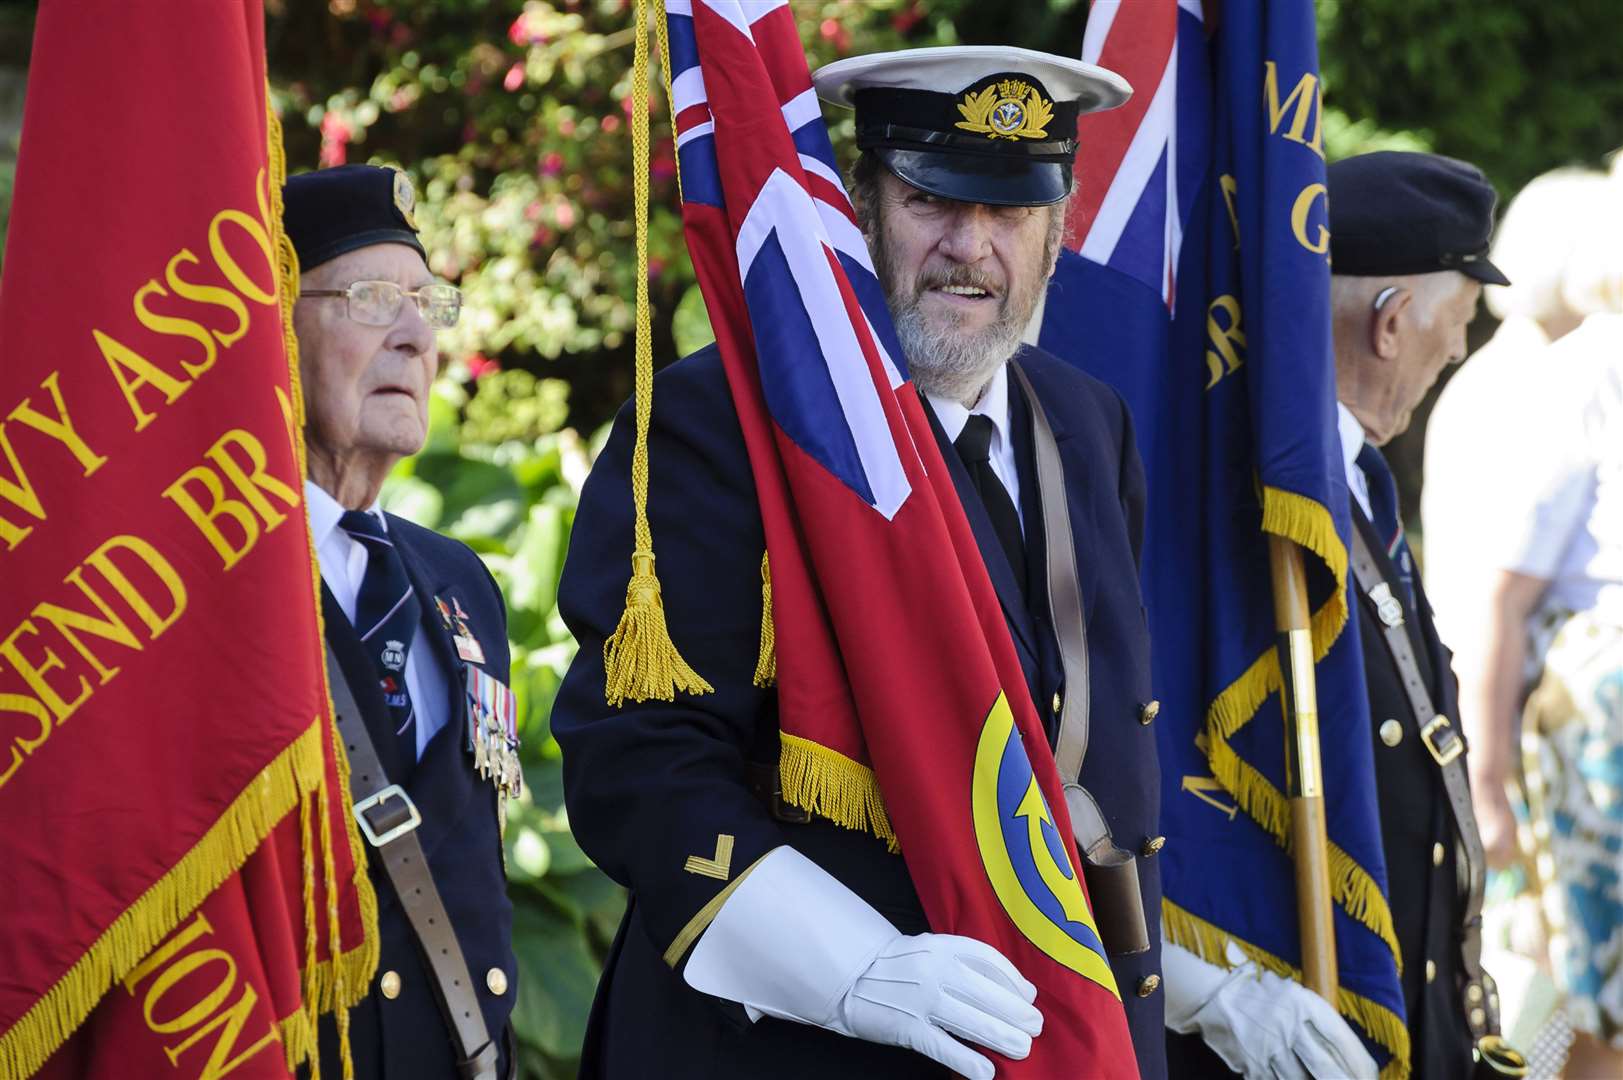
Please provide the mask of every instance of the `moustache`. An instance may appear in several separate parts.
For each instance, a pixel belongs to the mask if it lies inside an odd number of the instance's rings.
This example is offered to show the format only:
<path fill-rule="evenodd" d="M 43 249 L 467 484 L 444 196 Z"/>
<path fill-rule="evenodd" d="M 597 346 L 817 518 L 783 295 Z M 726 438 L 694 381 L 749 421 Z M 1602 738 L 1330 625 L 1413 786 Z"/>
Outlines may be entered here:
<path fill-rule="evenodd" d="M 920 275 L 916 288 L 916 297 L 931 289 L 949 287 L 975 288 L 981 290 L 994 299 L 1002 298 L 1002 288 L 991 275 L 971 267 L 960 265 L 944 270 L 926 271 Z"/>

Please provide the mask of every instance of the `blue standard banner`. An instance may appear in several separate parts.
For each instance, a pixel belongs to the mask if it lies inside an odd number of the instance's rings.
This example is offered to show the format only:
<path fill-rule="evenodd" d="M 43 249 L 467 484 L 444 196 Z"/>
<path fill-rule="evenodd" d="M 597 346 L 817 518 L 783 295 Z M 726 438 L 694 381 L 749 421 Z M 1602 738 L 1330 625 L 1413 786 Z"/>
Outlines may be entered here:
<path fill-rule="evenodd" d="M 1409 1046 L 1375 796 L 1373 752 L 1358 633 L 1348 633 L 1348 494 L 1337 433 L 1330 313 L 1329 239 L 1314 10 L 1311 0 L 1233 0 L 1215 4 L 1098 0 L 1092 7 L 1082 58 L 1123 73 L 1136 90 L 1127 107 L 1082 119 L 1071 237 L 1047 296 L 1039 344 L 1118 388 L 1133 411 L 1147 473 L 1149 509 L 1142 575 L 1153 642 L 1163 794 L 1165 938 L 1225 967 L 1241 952 L 1282 975 L 1300 979 L 1300 946 L 1285 790 L 1284 737 L 1267 536 L 1290 538 L 1307 552 L 1342 1012 L 1363 1036 L 1389 1080 L 1409 1075 Z"/>

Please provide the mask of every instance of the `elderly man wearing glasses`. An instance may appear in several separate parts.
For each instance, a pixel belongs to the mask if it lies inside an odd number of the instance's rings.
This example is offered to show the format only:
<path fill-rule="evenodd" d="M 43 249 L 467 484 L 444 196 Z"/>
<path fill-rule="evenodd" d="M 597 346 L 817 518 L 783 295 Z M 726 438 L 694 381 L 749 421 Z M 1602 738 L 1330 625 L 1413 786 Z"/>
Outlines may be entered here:
<path fill-rule="evenodd" d="M 516 971 L 499 835 L 502 804 L 520 784 L 503 598 L 480 559 L 464 545 L 378 509 L 378 494 L 391 467 L 426 441 L 428 400 L 438 361 L 435 332 L 455 325 L 462 305 L 459 290 L 433 280 L 413 221 L 414 191 L 405 173 L 371 166 L 346 166 L 293 177 L 286 185 L 284 221 L 301 263 L 300 291 L 294 312 L 305 413 L 307 511 L 319 564 L 330 677 L 378 904 L 380 956 L 372 994 L 349 1014 L 355 1076 L 401 1078 L 510 1078 L 516 1069 L 509 1017 L 516 994 Z M 338 1076 L 338 1044 L 334 1030 L 321 1031 L 323 1071 Z"/>

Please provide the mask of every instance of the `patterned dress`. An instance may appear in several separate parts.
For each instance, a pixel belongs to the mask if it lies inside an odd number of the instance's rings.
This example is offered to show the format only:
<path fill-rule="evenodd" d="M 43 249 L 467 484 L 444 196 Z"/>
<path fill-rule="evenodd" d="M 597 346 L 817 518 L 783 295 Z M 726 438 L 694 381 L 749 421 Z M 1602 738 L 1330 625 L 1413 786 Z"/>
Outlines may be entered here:
<path fill-rule="evenodd" d="M 1528 705 L 1523 738 L 1525 784 L 1551 967 L 1566 996 L 1566 1011 L 1573 1026 L 1623 1048 L 1623 807 L 1623 627 L 1610 625 L 1589 613 L 1579 613 L 1559 623 L 1544 658 L 1544 675 Z"/>

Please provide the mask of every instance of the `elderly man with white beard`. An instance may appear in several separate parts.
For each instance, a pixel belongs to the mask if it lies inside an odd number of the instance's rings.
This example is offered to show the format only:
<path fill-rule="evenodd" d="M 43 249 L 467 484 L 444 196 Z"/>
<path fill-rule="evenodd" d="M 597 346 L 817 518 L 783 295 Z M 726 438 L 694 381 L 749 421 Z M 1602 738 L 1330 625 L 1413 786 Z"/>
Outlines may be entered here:
<path fill-rule="evenodd" d="M 606 707 L 603 650 L 624 604 L 626 554 L 631 550 L 632 411 L 623 410 L 583 492 L 558 598 L 581 648 L 553 706 L 552 730 L 563 749 L 570 823 L 584 850 L 632 895 L 599 989 L 582 1056 L 582 1077 L 993 1077 L 995 1055 L 1021 1060 L 1043 1031 L 1043 1000 L 1006 958 L 983 942 L 932 932 L 901 856 L 880 840 L 786 804 L 781 798 L 777 690 L 755 682 L 764 536 L 749 459 L 719 355 L 713 346 L 673 364 L 658 376 L 648 444 L 659 474 L 647 497 L 671 635 L 714 693 Z M 1159 935 L 1158 774 L 1147 633 L 1136 574 L 1144 510 L 1143 473 L 1126 407 L 1114 390 L 1020 340 L 1059 254 L 1080 113 L 1120 105 L 1130 91 L 1115 74 L 1079 61 L 1006 47 L 952 47 L 851 58 L 819 70 L 813 80 L 824 101 L 855 108 L 859 158 L 852 172 L 852 194 L 915 381 L 997 594 L 1024 674 L 1065 779 L 1078 782 L 1098 811 L 1075 813 L 1093 907 L 1144 1077 L 1165 1076 Z M 717 848 L 718 827 L 729 840 L 726 879 L 687 871 L 681 856 Z M 1044 502 L 1067 516 L 1071 543 L 1051 548 Z"/>

